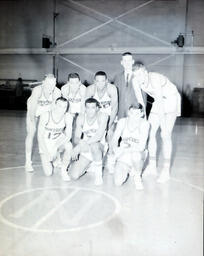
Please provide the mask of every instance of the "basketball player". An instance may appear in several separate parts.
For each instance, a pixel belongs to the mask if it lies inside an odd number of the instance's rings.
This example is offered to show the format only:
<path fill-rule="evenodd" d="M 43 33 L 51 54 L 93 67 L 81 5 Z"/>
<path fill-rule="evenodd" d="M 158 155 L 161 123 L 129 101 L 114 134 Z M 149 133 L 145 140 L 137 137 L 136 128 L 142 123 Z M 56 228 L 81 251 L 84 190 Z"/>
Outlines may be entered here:
<path fill-rule="evenodd" d="M 112 157 L 115 158 L 115 164 L 111 167 L 115 169 L 114 176 L 114 181 L 117 186 L 122 185 L 126 180 L 129 173 L 134 176 L 135 186 L 136 184 L 136 189 L 143 189 L 143 186 L 141 176 L 142 169 L 147 155 L 147 150 L 145 150 L 149 132 L 149 125 L 148 121 L 144 117 L 144 112 L 143 108 L 141 104 L 140 104 L 130 106 L 126 118 L 121 118 L 118 122 L 113 138 L 112 143 L 112 150 L 114 154 Z M 119 147 L 118 144 L 119 138 L 121 138 L 121 141 Z"/>
<path fill-rule="evenodd" d="M 42 82 L 42 84 L 35 87 L 32 91 L 32 93 L 27 102 L 27 116 L 26 120 L 27 134 L 25 144 L 25 149 L 26 161 L 25 165 L 26 171 L 31 172 L 33 171 L 32 163 L 31 158 L 33 145 L 33 141 L 37 126 L 38 118 L 42 113 L 49 111 L 53 102 L 61 95 L 61 91 L 56 87 L 56 79 L 52 74 L 48 74 Z"/>
<path fill-rule="evenodd" d="M 86 98 L 94 97 L 100 104 L 101 108 L 100 111 L 105 113 L 108 114 L 109 118 L 108 126 L 108 130 L 112 129 L 113 131 L 113 126 L 116 116 L 118 109 L 118 99 L 117 90 L 115 85 L 109 83 L 107 77 L 106 73 L 102 71 L 98 71 L 95 75 L 94 80 L 94 84 L 91 85 L 87 87 L 87 91 Z"/>
<path fill-rule="evenodd" d="M 85 101 L 86 87 L 81 83 L 79 75 L 76 73 L 70 73 L 68 76 L 68 80 L 66 84 L 61 88 L 62 96 L 68 100 L 70 105 L 69 109 L 69 113 L 70 113 L 74 116 L 79 113 L 84 112 Z"/>
<path fill-rule="evenodd" d="M 60 97 L 56 99 L 55 104 L 50 111 L 45 113 L 41 114 L 40 119 L 38 133 L 39 150 L 40 152 L 43 169 L 46 176 L 52 175 L 53 171 L 53 164 L 57 159 L 59 153 L 63 153 L 63 158 L 62 162 L 61 173 L 63 180 L 67 181 L 71 180 L 70 179 L 67 172 L 67 168 L 70 162 L 72 145 L 70 141 L 72 132 L 72 124 L 73 118 L 71 114 L 67 113 L 69 105 L 68 101 L 64 97 Z"/>
<path fill-rule="evenodd" d="M 108 120 L 108 114 L 104 113 L 99 110 L 100 106 L 99 102 L 95 98 L 90 98 L 85 101 L 85 114 L 80 114 L 77 118 L 76 124 L 75 139 L 74 141 L 76 146 L 74 148 L 72 152 L 72 159 L 77 161 L 72 164 L 71 169 L 71 175 L 74 179 L 78 179 L 82 175 L 85 173 L 90 164 L 94 161 L 94 167 L 92 166 L 91 170 L 94 170 L 95 178 L 95 185 L 100 185 L 103 183 L 102 172 L 102 166 L 103 150 L 102 141 L 104 138 Z M 84 137 L 81 139 L 82 135 Z"/>
<path fill-rule="evenodd" d="M 149 164 L 143 175 L 145 176 L 149 174 L 155 175 L 157 174 L 156 165 L 156 153 L 157 149 L 156 134 L 160 126 L 161 129 L 161 135 L 163 143 L 164 166 L 159 177 L 157 181 L 161 183 L 165 182 L 169 179 L 170 175 L 170 165 L 172 149 L 172 140 L 171 138 L 172 132 L 177 116 L 180 116 L 180 112 L 181 104 L 180 96 L 176 87 L 173 83 L 169 81 L 167 77 L 158 73 L 152 72 L 148 72 L 142 62 L 136 62 L 133 68 L 133 72 L 134 76 L 133 81 L 133 87 L 137 89 L 138 87 L 154 98 L 154 102 L 153 102 L 149 117 L 149 121 L 151 128 L 148 148 L 149 150 Z"/>

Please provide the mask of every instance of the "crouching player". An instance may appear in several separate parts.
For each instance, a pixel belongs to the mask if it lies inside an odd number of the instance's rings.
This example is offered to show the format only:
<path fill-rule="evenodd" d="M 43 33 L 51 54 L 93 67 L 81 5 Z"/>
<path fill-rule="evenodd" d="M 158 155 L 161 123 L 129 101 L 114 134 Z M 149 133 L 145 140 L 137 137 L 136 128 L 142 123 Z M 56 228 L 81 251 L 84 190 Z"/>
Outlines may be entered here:
<path fill-rule="evenodd" d="M 102 141 L 105 140 L 105 133 L 107 125 L 108 119 L 108 115 L 104 113 L 100 112 L 100 107 L 99 103 L 96 99 L 92 98 L 88 98 L 85 102 L 85 114 L 79 114 L 76 121 L 76 127 L 74 143 L 75 145 L 72 152 L 72 159 L 75 160 L 72 165 L 70 169 L 70 174 L 73 179 L 77 179 L 81 176 L 87 171 L 90 164 L 93 163 L 91 166 L 91 170 L 94 170 L 95 180 L 95 185 L 100 185 L 103 183 L 102 172 L 103 147 Z"/>
<path fill-rule="evenodd" d="M 119 120 L 114 134 L 112 142 L 112 147 L 113 157 L 115 160 L 115 164 L 111 167 L 114 168 L 114 181 L 117 186 L 121 185 L 125 182 L 127 178 L 130 172 L 134 177 L 135 184 L 137 189 L 143 189 L 143 186 L 141 178 L 141 174 L 145 159 L 146 159 L 147 155 L 146 145 L 148 137 L 149 131 L 149 125 L 148 121 L 144 117 L 144 111 L 142 105 L 138 104 L 137 106 L 130 106 L 126 117 Z M 118 147 L 118 142 L 121 137 L 120 145 Z"/>
<path fill-rule="evenodd" d="M 67 170 L 69 164 L 71 159 L 71 155 L 72 145 L 70 141 L 72 133 L 72 126 L 73 118 L 71 114 L 67 113 L 69 105 L 68 101 L 64 97 L 60 97 L 56 99 L 55 104 L 50 111 L 45 113 L 40 116 L 40 120 L 39 124 L 38 135 L 39 150 L 40 152 L 43 169 L 46 176 L 52 175 L 54 166 L 53 163 L 56 161 L 58 154 L 63 154 L 62 158 L 61 175 L 63 180 L 68 181 L 70 180 Z"/>

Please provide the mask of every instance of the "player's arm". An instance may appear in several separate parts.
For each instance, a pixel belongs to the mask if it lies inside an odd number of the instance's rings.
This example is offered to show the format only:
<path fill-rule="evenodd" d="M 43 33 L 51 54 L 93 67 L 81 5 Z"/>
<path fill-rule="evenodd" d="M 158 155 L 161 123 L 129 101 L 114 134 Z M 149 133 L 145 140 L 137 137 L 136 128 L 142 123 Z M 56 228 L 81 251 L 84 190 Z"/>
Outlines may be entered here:
<path fill-rule="evenodd" d="M 68 85 L 66 84 L 62 86 L 61 89 L 61 93 L 64 98 L 67 98 L 67 95 Z"/>
<path fill-rule="evenodd" d="M 141 125 L 140 130 L 140 137 L 139 141 L 138 150 L 143 152 L 144 151 L 146 147 L 147 141 L 149 134 L 150 125 L 149 122 L 144 119 L 144 120 Z"/>
<path fill-rule="evenodd" d="M 72 136 L 72 129 L 73 119 L 72 115 L 71 115 L 67 113 L 66 112 L 65 119 L 65 123 L 66 125 L 65 132 L 64 132 L 66 136 L 66 139 L 71 140 Z"/>
<path fill-rule="evenodd" d="M 77 118 L 76 121 L 76 127 L 74 135 L 74 142 L 73 140 L 74 147 L 72 151 L 72 160 L 77 160 L 79 153 L 80 155 L 81 150 L 81 146 L 80 144 L 82 132 L 82 128 L 84 120 L 84 116 L 80 114 Z"/>
<path fill-rule="evenodd" d="M 84 113 L 85 111 L 85 106 L 86 92 L 87 89 L 82 83 L 80 88 L 81 102 L 81 113 Z"/>
<path fill-rule="evenodd" d="M 56 99 L 62 96 L 62 93 L 60 89 L 56 87 L 54 91 L 54 93 L 53 98 L 55 104 Z"/>
<path fill-rule="evenodd" d="M 44 154 L 49 155 L 45 141 L 45 131 L 46 123 L 48 122 L 49 116 L 49 112 L 45 112 L 47 113 L 42 114 L 40 117 L 38 129 L 38 139 L 41 146 L 41 148 Z"/>
<path fill-rule="evenodd" d="M 95 135 L 86 141 L 87 144 L 89 145 L 95 143 L 100 142 L 102 138 L 105 133 L 105 132 L 107 125 L 108 119 L 108 115 L 104 113 L 102 113 L 100 112 L 98 117 L 98 121 L 99 127 Z"/>
<path fill-rule="evenodd" d="M 112 125 L 116 117 L 116 116 L 118 109 L 118 96 L 117 89 L 114 85 L 110 84 L 109 83 L 109 88 L 108 92 L 111 98 L 111 113 L 109 123 L 109 127 L 108 127 L 109 129 Z"/>
<path fill-rule="evenodd" d="M 141 105 L 142 105 L 145 112 L 145 115 L 146 117 L 146 111 L 145 111 L 146 107 L 146 96 L 145 96 L 143 91 L 142 90 L 140 85 L 137 79 L 138 78 L 133 78 L 132 82 L 135 95 L 136 98 Z"/>
<path fill-rule="evenodd" d="M 35 116 L 38 102 L 38 98 L 40 97 L 40 87 L 35 87 L 34 89 L 33 87 L 32 93 L 29 99 L 28 100 L 28 114 L 30 118 L 31 121 L 34 121 L 35 120 Z"/>
<path fill-rule="evenodd" d="M 81 139 L 82 133 L 82 129 L 84 118 L 85 117 L 81 114 L 79 114 L 76 120 L 76 127 L 74 135 L 74 145 L 80 144 L 79 143 Z"/>
<path fill-rule="evenodd" d="M 122 132 L 124 128 L 125 119 L 123 118 L 119 120 L 117 124 L 115 132 L 114 131 L 113 137 L 111 143 L 111 147 L 114 152 L 117 147 L 118 147 L 118 143 L 120 136 L 121 138 Z"/>

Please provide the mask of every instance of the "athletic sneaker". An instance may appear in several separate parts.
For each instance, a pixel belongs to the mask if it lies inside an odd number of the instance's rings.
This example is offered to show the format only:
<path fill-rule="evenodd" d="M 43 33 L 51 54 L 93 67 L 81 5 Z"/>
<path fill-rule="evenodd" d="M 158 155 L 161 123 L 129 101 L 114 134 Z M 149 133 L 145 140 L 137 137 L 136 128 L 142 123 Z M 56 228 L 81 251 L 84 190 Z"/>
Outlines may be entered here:
<path fill-rule="evenodd" d="M 31 164 L 26 164 L 25 167 L 26 172 L 34 172 L 34 170 Z"/>
<path fill-rule="evenodd" d="M 66 181 L 70 181 L 71 179 L 67 171 L 62 171 L 61 175 L 63 180 Z"/>
<path fill-rule="evenodd" d="M 114 174 L 115 169 L 115 165 L 113 164 L 107 163 L 106 166 L 107 169 L 109 174 Z"/>
<path fill-rule="evenodd" d="M 152 176 L 157 176 L 157 170 L 155 165 L 151 164 L 149 164 L 145 169 L 142 175 L 143 177 Z"/>
<path fill-rule="evenodd" d="M 137 190 L 143 190 L 144 188 L 142 181 L 143 180 L 139 177 L 134 177 L 134 179 L 135 185 Z"/>
<path fill-rule="evenodd" d="M 102 176 L 96 175 L 95 178 L 95 183 L 93 183 L 97 186 L 99 186 L 103 184 L 103 180 Z"/>
<path fill-rule="evenodd" d="M 163 183 L 167 182 L 170 178 L 169 171 L 167 170 L 163 170 L 160 175 L 158 179 L 157 180 L 158 183 Z"/>

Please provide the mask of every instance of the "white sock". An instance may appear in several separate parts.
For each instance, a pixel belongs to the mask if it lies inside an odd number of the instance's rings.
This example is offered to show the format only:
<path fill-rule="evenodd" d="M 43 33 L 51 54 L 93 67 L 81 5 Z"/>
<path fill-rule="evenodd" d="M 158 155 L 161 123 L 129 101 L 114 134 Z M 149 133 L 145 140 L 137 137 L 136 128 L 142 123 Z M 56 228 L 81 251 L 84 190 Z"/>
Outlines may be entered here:
<path fill-rule="evenodd" d="M 95 185 L 102 185 L 103 181 L 102 174 L 102 161 L 94 161 L 95 177 Z"/>

